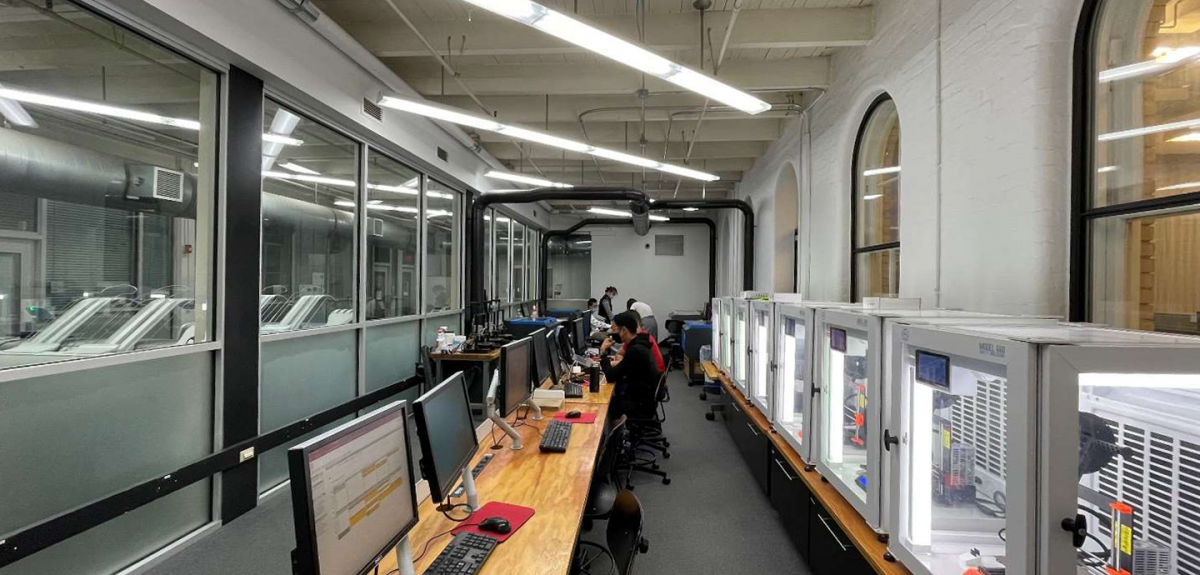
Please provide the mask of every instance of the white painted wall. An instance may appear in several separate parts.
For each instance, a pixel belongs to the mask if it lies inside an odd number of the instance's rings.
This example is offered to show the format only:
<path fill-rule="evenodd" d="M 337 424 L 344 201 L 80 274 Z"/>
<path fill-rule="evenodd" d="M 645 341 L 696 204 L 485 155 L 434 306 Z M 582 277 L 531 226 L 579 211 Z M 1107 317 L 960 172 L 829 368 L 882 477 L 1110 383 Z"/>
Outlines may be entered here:
<path fill-rule="evenodd" d="M 699 310 L 708 299 L 709 230 L 706 226 L 687 225 L 654 224 L 649 235 L 637 236 L 630 226 L 616 227 L 585 227 L 592 235 L 592 252 L 591 293 L 598 298 L 608 285 L 618 287 L 619 295 L 614 302 L 614 309 L 624 312 L 626 300 L 632 297 L 647 303 L 653 309 L 661 327 L 674 310 Z M 684 235 L 684 256 L 654 256 L 654 234 Z"/>
<path fill-rule="evenodd" d="M 849 204 L 854 140 L 869 104 L 885 90 L 895 99 L 900 114 L 903 175 L 901 207 L 901 296 L 922 297 L 929 305 L 993 312 L 1062 314 L 1066 313 L 1069 231 L 1069 149 L 1073 44 L 1082 0 L 875 0 L 876 38 L 866 47 L 841 49 L 833 56 L 830 92 L 810 111 L 810 127 L 797 118 L 744 179 L 738 194 L 755 202 L 765 201 L 774 191 L 779 172 L 793 162 L 800 168 L 801 291 L 811 298 L 846 300 L 849 296 Z M 761 268 L 774 265 L 770 257 L 756 257 L 756 288 L 771 274 Z M 722 266 L 722 292 L 727 292 L 737 276 L 733 265 Z M 758 238 L 771 234 L 765 213 L 759 213 Z"/>

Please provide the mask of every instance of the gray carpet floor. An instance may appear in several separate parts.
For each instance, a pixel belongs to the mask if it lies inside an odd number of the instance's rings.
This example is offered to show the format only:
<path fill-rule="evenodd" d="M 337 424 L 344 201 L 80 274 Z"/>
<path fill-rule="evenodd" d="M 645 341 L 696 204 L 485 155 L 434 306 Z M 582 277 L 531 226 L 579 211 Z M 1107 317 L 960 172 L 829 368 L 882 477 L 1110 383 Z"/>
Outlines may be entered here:
<path fill-rule="evenodd" d="M 780 519 L 758 487 L 723 425 L 703 419 L 710 403 L 699 400 L 699 387 L 688 388 L 680 374 L 672 375 L 672 402 L 667 405 L 668 420 L 665 429 L 671 443 L 671 459 L 661 460 L 662 468 L 671 475 L 672 485 L 663 485 L 657 477 L 635 473 L 633 483 L 645 513 L 644 535 L 650 540 L 650 552 L 636 559 L 635 572 L 647 574 L 769 573 L 773 574 L 808 575 L 806 565 L 788 539 Z M 153 575 L 291 575 L 289 555 L 294 543 L 289 491 L 283 490 L 251 512 L 177 554 L 148 572 Z M 586 536 L 590 541 L 602 536 L 604 525 L 601 521 Z"/>

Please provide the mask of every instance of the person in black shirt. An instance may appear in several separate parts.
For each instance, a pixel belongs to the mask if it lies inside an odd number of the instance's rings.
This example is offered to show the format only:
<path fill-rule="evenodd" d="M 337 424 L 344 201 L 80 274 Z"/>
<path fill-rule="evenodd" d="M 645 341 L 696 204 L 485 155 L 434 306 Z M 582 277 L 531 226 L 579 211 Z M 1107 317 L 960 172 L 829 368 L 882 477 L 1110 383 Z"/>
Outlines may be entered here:
<path fill-rule="evenodd" d="M 634 312 L 622 312 L 613 319 L 613 335 L 623 346 L 622 357 L 612 358 L 606 353 L 614 343 L 613 338 L 606 339 L 601 348 L 601 367 L 608 382 L 615 385 L 609 416 L 613 421 L 623 415 L 634 417 L 649 417 L 653 415 L 656 403 L 655 392 L 661 373 L 658 369 L 650 339 L 647 333 L 639 333 L 639 322 Z"/>
<path fill-rule="evenodd" d="M 617 295 L 617 288 L 609 285 L 599 302 L 599 315 L 607 322 L 611 323 L 615 315 L 613 311 L 612 298 Z"/>

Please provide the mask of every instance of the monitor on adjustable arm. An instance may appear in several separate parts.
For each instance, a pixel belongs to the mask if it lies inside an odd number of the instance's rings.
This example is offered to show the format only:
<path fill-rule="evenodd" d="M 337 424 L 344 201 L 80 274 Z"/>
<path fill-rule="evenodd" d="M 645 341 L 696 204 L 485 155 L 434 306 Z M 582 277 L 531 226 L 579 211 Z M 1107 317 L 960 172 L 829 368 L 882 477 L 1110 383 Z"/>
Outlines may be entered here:
<path fill-rule="evenodd" d="M 551 357 L 546 343 L 547 333 L 546 328 L 541 328 L 531 334 L 533 353 L 535 366 L 530 370 L 530 374 L 533 379 L 533 384 L 534 388 L 540 387 L 542 383 L 554 373 L 551 368 Z"/>
<path fill-rule="evenodd" d="M 428 481 L 432 500 L 441 503 L 447 499 L 454 482 L 461 475 L 468 499 L 468 505 L 472 512 L 479 507 L 473 479 L 468 464 L 476 452 L 478 443 L 464 376 L 461 372 L 447 379 L 414 402 L 414 415 L 423 455 L 420 464 L 423 475 Z"/>
<path fill-rule="evenodd" d="M 415 479 L 411 467 L 406 402 L 398 401 L 290 449 L 288 455 L 297 548 L 292 551 L 293 574 L 298 575 L 363 575 L 372 571 L 393 548 L 397 548 L 401 575 L 413 575 L 412 555 L 407 536 L 418 521 Z"/>
<path fill-rule="evenodd" d="M 588 327 L 591 321 L 586 317 L 582 317 L 573 321 L 574 332 L 575 336 L 575 354 L 582 354 L 586 351 L 588 338 Z"/>
<path fill-rule="evenodd" d="M 573 356 L 572 352 L 574 348 L 572 344 L 570 335 L 571 329 L 565 328 L 558 331 L 558 341 L 560 358 L 568 373 L 570 372 L 570 367 L 573 363 Z"/>
<path fill-rule="evenodd" d="M 523 405 L 527 405 L 533 414 L 532 420 L 542 420 L 541 410 L 535 403 L 529 400 L 531 396 L 530 375 L 533 338 L 527 337 L 502 346 L 500 357 L 500 369 L 494 373 L 487 395 L 487 407 L 489 419 L 513 439 L 512 449 L 517 450 L 522 448 L 521 437 L 504 419 L 515 412 Z"/>
<path fill-rule="evenodd" d="M 547 350 L 551 372 L 555 384 L 560 383 L 562 378 L 562 361 L 560 355 L 556 338 L 548 334 L 542 343 L 543 347 Z"/>

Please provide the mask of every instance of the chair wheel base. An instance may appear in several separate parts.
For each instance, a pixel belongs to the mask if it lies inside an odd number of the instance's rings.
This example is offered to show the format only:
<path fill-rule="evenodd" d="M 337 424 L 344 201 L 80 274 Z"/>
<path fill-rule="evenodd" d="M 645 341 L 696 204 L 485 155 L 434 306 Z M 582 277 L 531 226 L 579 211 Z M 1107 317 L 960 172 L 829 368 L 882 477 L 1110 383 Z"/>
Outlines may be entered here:
<path fill-rule="evenodd" d="M 669 459 L 671 458 L 671 454 L 668 452 L 664 452 L 663 454 L 665 459 Z"/>
<path fill-rule="evenodd" d="M 705 419 L 709 421 L 714 421 L 715 419 L 715 415 L 710 412 L 705 414 Z"/>
<path fill-rule="evenodd" d="M 669 478 L 663 478 L 662 480 L 662 484 L 665 485 L 670 485 L 671 483 L 671 479 Z"/>
<path fill-rule="evenodd" d="M 655 463 L 651 465 L 651 467 L 656 470 L 660 468 L 659 464 Z"/>
<path fill-rule="evenodd" d="M 702 401 L 706 401 L 707 399 L 707 394 L 705 393 L 701 393 L 699 396 L 699 397 Z"/>

